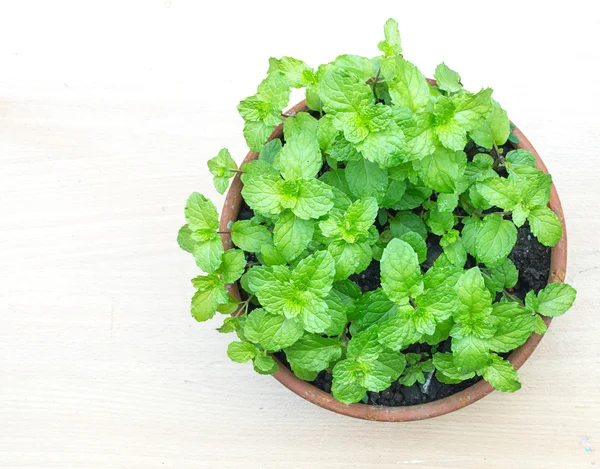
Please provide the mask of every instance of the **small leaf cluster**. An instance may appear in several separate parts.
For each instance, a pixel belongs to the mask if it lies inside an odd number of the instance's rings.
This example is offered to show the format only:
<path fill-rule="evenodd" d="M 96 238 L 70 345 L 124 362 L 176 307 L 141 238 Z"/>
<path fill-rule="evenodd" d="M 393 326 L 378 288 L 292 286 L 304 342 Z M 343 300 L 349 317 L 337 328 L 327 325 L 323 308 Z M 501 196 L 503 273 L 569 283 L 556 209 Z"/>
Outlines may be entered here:
<path fill-rule="evenodd" d="M 231 223 L 228 233 L 237 249 L 223 250 L 216 207 L 202 195 L 194 192 L 185 204 L 186 225 L 179 231 L 178 244 L 192 255 L 204 274 L 193 279 L 192 315 L 200 322 L 211 318 L 218 312 L 227 315 L 218 331 L 239 336 L 228 348 L 228 356 L 235 362 L 252 361 L 256 372 L 270 375 L 278 370 L 271 354 L 282 352 L 296 376 L 309 382 L 325 369 L 333 374 L 332 393 L 342 403 L 365 400 L 367 391 L 382 391 L 398 380 L 405 386 L 424 382 L 434 374 L 440 382 L 452 384 L 480 376 L 501 392 L 520 389 L 517 373 L 503 355 L 522 345 L 534 333 L 545 333 L 544 318 L 563 314 L 572 306 L 576 291 L 567 284 L 551 284 L 539 292 L 529 292 L 523 302 L 511 293 L 520 275 L 509 256 L 517 240 L 517 229 L 526 223 L 542 245 L 553 246 L 562 238 L 562 223 L 548 206 L 553 178 L 536 168 L 536 157 L 523 149 L 504 150 L 508 141 L 517 143 L 508 117 L 488 88 L 472 93 L 463 88 L 460 75 L 442 62 L 435 71 L 436 86 L 430 84 L 416 66 L 403 57 L 397 22 L 389 19 L 378 47 L 382 54 L 372 58 L 344 54 L 315 69 L 292 57 L 270 60 L 268 73 L 255 94 L 241 101 L 238 109 L 245 122 L 244 137 L 258 157 L 239 168 L 226 148 L 207 163 L 218 193 L 225 193 L 231 178 L 240 173 L 243 200 L 253 210 L 253 217 Z M 360 290 L 356 277 L 374 262 L 380 265 L 380 287 L 366 293 Z M 305 88 L 308 111 L 284 116 L 292 88 Z M 430 344 L 431 355 L 405 353 L 412 344 Z M 242 289 L 242 302 L 229 294 L 228 285 L 237 281 Z M 268 140 L 275 127 L 283 123 L 283 139 Z M 442 254 L 429 261 L 432 244 L 438 244 Z M 450 340 L 449 352 L 438 351 L 438 345 Z M 468 159 L 465 149 L 477 149 Z"/>

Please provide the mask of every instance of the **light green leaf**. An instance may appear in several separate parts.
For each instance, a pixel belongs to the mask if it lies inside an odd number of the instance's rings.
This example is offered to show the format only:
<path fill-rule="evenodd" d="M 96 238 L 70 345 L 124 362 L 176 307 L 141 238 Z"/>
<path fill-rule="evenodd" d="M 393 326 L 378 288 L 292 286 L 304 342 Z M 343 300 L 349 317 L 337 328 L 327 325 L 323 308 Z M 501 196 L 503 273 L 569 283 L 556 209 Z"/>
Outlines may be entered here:
<path fill-rule="evenodd" d="M 314 71 L 303 61 L 290 57 L 285 56 L 280 59 L 276 59 L 272 57 L 269 60 L 268 74 L 281 73 L 286 78 L 292 88 L 301 88 L 306 86 L 315 80 Z"/>
<path fill-rule="evenodd" d="M 192 253 L 194 247 L 196 243 L 191 237 L 192 232 L 188 225 L 185 225 L 180 228 L 177 238 L 177 241 L 181 249 L 190 253 Z"/>
<path fill-rule="evenodd" d="M 242 190 L 242 195 L 247 204 L 254 210 L 262 213 L 277 214 L 281 212 L 282 208 L 282 201 L 281 186 L 283 182 L 280 177 L 271 175 L 257 175 L 245 180 Z"/>
<path fill-rule="evenodd" d="M 417 254 L 419 263 L 423 263 L 426 259 L 427 255 L 427 246 L 424 238 L 419 234 L 413 231 L 402 234 L 399 238 L 409 244 Z"/>
<path fill-rule="evenodd" d="M 254 370 L 260 374 L 267 375 L 271 375 L 275 374 L 278 370 L 278 366 L 272 357 L 263 355 L 258 355 L 253 359 Z"/>
<path fill-rule="evenodd" d="M 303 219 L 307 220 L 320 217 L 326 214 L 333 206 L 333 193 L 330 187 L 323 182 L 316 179 L 306 179 L 297 181 L 299 182 L 296 204 L 292 208 L 294 214 Z"/>
<path fill-rule="evenodd" d="M 499 147 L 506 143 L 510 134 L 510 121 L 505 110 L 503 110 L 497 102 L 492 99 L 492 111 L 484 122 L 483 121 L 479 128 L 469 132 L 469 136 L 474 140 L 476 144 L 489 150 L 495 146 Z"/>
<path fill-rule="evenodd" d="M 196 281 L 195 286 L 199 287 L 198 291 L 193 295 L 191 302 L 191 314 L 199 322 L 208 320 L 214 316 L 218 305 L 224 304 L 228 303 L 228 294 L 221 281 L 215 276 L 209 276 L 207 277 L 198 277 L 194 280 Z M 199 283 L 200 278 L 204 281 Z"/>
<path fill-rule="evenodd" d="M 436 78 L 437 85 L 440 89 L 448 92 L 453 93 L 461 90 L 462 86 L 460 83 L 461 78 L 459 74 L 450 68 L 442 62 L 442 63 L 437 66 L 434 75 L 435 80 Z"/>
<path fill-rule="evenodd" d="M 405 106 L 414 112 L 418 112 L 423 110 L 429 101 L 430 97 L 430 88 L 425 78 L 415 65 L 407 61 L 400 56 L 396 58 L 396 66 L 395 75 L 389 85 L 389 93 L 393 103 L 397 106 Z"/>
<path fill-rule="evenodd" d="M 328 251 L 318 251 L 301 260 L 295 268 L 292 274 L 292 281 L 296 287 L 313 293 L 322 297 L 326 295 L 331 289 L 335 272 L 334 259 Z"/>
<path fill-rule="evenodd" d="M 254 345 L 246 342 L 235 341 L 228 344 L 227 354 L 230 359 L 235 362 L 242 363 L 252 360 L 257 354 L 257 350 Z"/>
<path fill-rule="evenodd" d="M 390 18 L 386 22 L 384 26 L 384 32 L 385 40 L 380 42 L 378 45 L 378 49 L 382 51 L 386 56 L 394 56 L 400 54 L 402 51 L 401 42 L 398 24 L 394 19 Z"/>
<path fill-rule="evenodd" d="M 219 226 L 218 214 L 216 208 L 213 203 L 197 192 L 191 194 L 186 203 L 185 210 L 185 215 L 187 224 L 192 231 L 214 231 L 218 230 Z"/>
<path fill-rule="evenodd" d="M 433 363 L 438 372 L 437 377 L 441 382 L 451 384 L 460 382 L 475 377 L 475 371 L 467 372 L 460 371 L 456 365 L 454 357 L 452 353 L 435 353 L 432 358 L 433 359 Z M 440 380 L 440 372 L 444 376 Z"/>
<path fill-rule="evenodd" d="M 265 225 L 260 224 L 254 219 L 249 220 L 244 220 L 236 221 L 231 227 L 231 237 L 234 244 L 240 248 L 247 252 L 260 252 L 263 245 L 272 244 L 272 234 Z"/>
<path fill-rule="evenodd" d="M 517 235 L 517 229 L 511 221 L 502 219 L 502 215 L 492 214 L 484 217 L 481 226 L 477 231 L 475 242 L 475 256 L 478 262 L 484 263 L 489 267 L 494 267 L 500 264 L 510 253 L 516 243 Z"/>
<path fill-rule="evenodd" d="M 280 152 L 282 148 L 282 144 L 281 140 L 276 138 L 268 142 L 264 145 L 260 151 L 258 158 L 259 161 L 263 161 L 267 163 L 272 165 L 275 159 L 276 155 Z"/>
<path fill-rule="evenodd" d="M 546 246 L 553 246 L 557 244 L 562 237 L 562 225 L 556 214 L 549 208 L 544 206 L 543 206 L 532 208 L 527 218 L 530 224 L 531 230 L 532 232 L 540 242 Z"/>
<path fill-rule="evenodd" d="M 493 268 L 486 268 L 482 269 L 486 286 L 493 294 L 500 292 L 506 288 L 511 288 L 515 286 L 518 280 L 518 272 L 512 260 L 506 259 L 503 263 Z"/>
<path fill-rule="evenodd" d="M 479 369 L 486 365 L 489 358 L 489 348 L 487 339 L 482 339 L 472 334 L 468 334 L 460 338 L 452 337 L 451 348 L 455 363 L 459 371 L 468 373 Z"/>
<path fill-rule="evenodd" d="M 416 329 L 412 315 L 414 310 L 409 304 L 398 308 L 398 313 L 390 318 L 382 322 L 379 327 L 378 341 L 387 348 L 395 351 L 404 349 L 409 345 L 419 341 L 422 335 Z"/>
<path fill-rule="evenodd" d="M 350 404 L 362 400 L 366 394 L 366 388 L 358 383 L 358 379 L 363 374 L 360 364 L 351 360 L 342 360 L 335 365 L 332 371 L 333 376 L 332 389 L 333 396 L 339 401 L 345 404 Z"/>
<path fill-rule="evenodd" d="M 537 294 L 538 301 L 536 306 L 535 311 L 545 316 L 552 317 L 558 316 L 564 314 L 567 310 L 571 308 L 576 297 L 576 289 L 565 283 L 551 283 Z"/>
<path fill-rule="evenodd" d="M 205 272 L 210 274 L 216 271 L 220 267 L 224 250 L 220 236 L 214 232 L 212 232 L 210 237 L 201 239 L 194 247 L 192 253 L 197 265 Z"/>
<path fill-rule="evenodd" d="M 275 125 L 268 124 L 261 121 L 257 122 L 250 121 L 246 121 L 244 125 L 243 134 L 250 150 L 257 152 L 261 150 L 266 141 L 274 130 Z"/>
<path fill-rule="evenodd" d="M 375 324 L 379 324 L 395 315 L 397 311 L 397 305 L 389 300 L 386 294 L 380 288 L 366 293 L 357 301 L 356 308 L 358 312 L 357 331 L 364 330 Z"/>
<path fill-rule="evenodd" d="M 381 261 L 381 282 L 383 290 L 391 300 L 399 304 L 404 304 L 409 301 L 409 297 L 417 295 L 423 288 L 423 283 L 417 254 L 409 244 L 396 238 L 391 240 L 385 249 Z"/>
<path fill-rule="evenodd" d="M 262 309 L 255 309 L 248 316 L 244 326 L 244 334 L 247 340 L 259 344 L 267 351 L 276 351 L 293 345 L 303 334 L 303 327 L 299 322 L 293 319 L 288 319 L 281 315 L 273 314 L 269 313 Z"/>
<path fill-rule="evenodd" d="M 243 251 L 238 249 L 229 249 L 223 253 L 222 262 L 218 271 L 221 276 L 224 283 L 231 283 L 237 280 L 244 272 L 246 264 L 246 259 Z"/>
<path fill-rule="evenodd" d="M 336 270 L 335 279 L 342 280 L 347 278 L 354 273 L 359 273 L 366 269 L 371 262 L 373 253 L 371 247 L 365 242 L 353 243 L 349 243 L 343 240 L 335 240 L 327 248 L 334 258 Z"/>
<path fill-rule="evenodd" d="M 427 230 L 421 218 L 417 215 L 411 212 L 398 212 L 395 217 L 390 222 L 390 229 L 393 236 L 399 238 L 409 232 L 414 232 L 420 235 L 424 240 L 427 235 Z"/>
<path fill-rule="evenodd" d="M 360 198 L 375 197 L 379 203 L 382 200 L 388 185 L 388 175 L 386 170 L 382 169 L 375 163 L 363 159 L 358 161 L 349 161 L 345 169 L 345 176 L 350 190 L 355 197 Z"/>
<path fill-rule="evenodd" d="M 491 350 L 502 353 L 510 351 L 522 345 L 529 337 L 533 332 L 535 328 L 535 316 L 529 311 L 515 302 L 501 302 L 493 305 L 493 310 L 492 315 L 498 319 L 497 329 L 493 337 L 489 338 L 489 345 Z"/>
<path fill-rule="evenodd" d="M 454 313 L 455 320 L 463 322 L 470 322 L 474 320 L 481 320 L 490 315 L 492 308 L 492 298 L 489 292 L 485 286 L 481 272 L 477 266 L 468 270 L 464 271 L 456 285 L 456 289 L 458 301 L 456 310 Z"/>
<path fill-rule="evenodd" d="M 505 210 L 512 210 L 515 206 L 521 202 L 521 196 L 519 188 L 517 186 L 507 179 L 502 177 L 492 177 L 476 184 L 477 190 L 490 204 L 501 208 Z"/>
<path fill-rule="evenodd" d="M 490 383 L 497 390 L 505 392 L 515 392 L 521 388 L 517 373 L 511 363 L 495 354 L 491 354 L 489 362 L 483 369 L 481 373 L 484 379 Z"/>
<path fill-rule="evenodd" d="M 287 180 L 298 179 L 307 179 L 314 178 L 321 168 L 323 163 L 320 149 L 316 136 L 307 131 L 294 134 L 290 137 L 286 136 L 286 143 L 278 155 L 282 176 Z M 309 115 L 311 119 L 315 118 Z"/>
<path fill-rule="evenodd" d="M 284 349 L 287 359 L 290 363 L 307 370 L 314 371 L 320 371 L 328 367 L 331 362 L 339 360 L 342 354 L 341 342 L 337 339 L 324 338 L 314 334 L 307 334 L 294 343 L 293 345 Z"/>
<path fill-rule="evenodd" d="M 301 219 L 288 210 L 281 213 L 275 225 L 273 236 L 273 242 L 283 257 L 289 262 L 293 260 L 297 257 L 305 250 L 312 239 L 314 232 L 314 221 Z"/>

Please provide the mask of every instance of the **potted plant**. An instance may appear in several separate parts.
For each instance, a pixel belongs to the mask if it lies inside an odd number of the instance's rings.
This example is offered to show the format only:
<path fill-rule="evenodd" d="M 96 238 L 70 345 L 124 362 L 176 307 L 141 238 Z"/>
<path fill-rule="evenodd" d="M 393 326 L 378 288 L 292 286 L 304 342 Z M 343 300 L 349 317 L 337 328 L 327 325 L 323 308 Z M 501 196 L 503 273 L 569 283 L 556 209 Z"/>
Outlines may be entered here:
<path fill-rule="evenodd" d="M 225 317 L 218 331 L 238 335 L 226 352 L 234 362 L 252 362 L 257 373 L 271 374 L 299 395 L 319 405 L 350 416 L 379 420 L 412 420 L 444 414 L 473 402 L 495 389 L 512 392 L 521 388 L 516 369 L 529 357 L 553 317 L 565 313 L 574 302 L 576 291 L 563 282 L 566 268 L 566 236 L 561 207 L 550 175 L 532 146 L 508 118 L 488 87 L 474 94 L 463 88 L 459 74 L 442 63 L 435 69 L 434 80 L 427 80 L 417 67 L 403 57 L 397 23 L 390 18 L 384 26 L 385 39 L 377 45 L 382 54 L 372 59 L 346 54 L 313 70 L 303 62 L 289 57 L 270 59 L 269 69 L 256 94 L 241 101 L 237 109 L 245 120 L 244 135 L 251 151 L 239 167 L 225 148 L 207 163 L 217 190 L 224 194 L 233 178 L 220 219 L 214 205 L 198 192 L 190 195 L 185 207 L 186 225 L 179 230 L 178 241 L 206 274 L 193 279 L 192 317 L 205 322 L 220 312 Z M 306 99 L 286 112 L 291 88 L 306 88 Z"/>

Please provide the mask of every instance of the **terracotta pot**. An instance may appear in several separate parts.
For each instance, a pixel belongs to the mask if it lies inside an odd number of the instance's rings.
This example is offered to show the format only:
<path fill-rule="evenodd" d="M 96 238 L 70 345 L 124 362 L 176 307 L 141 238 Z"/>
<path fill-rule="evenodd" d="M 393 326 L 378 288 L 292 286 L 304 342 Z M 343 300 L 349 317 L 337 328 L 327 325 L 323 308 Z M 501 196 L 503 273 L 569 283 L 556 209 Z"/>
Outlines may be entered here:
<path fill-rule="evenodd" d="M 333 396 L 298 378 L 275 358 L 279 366 L 279 370 L 274 376 L 279 382 L 301 397 L 317 405 L 329 410 L 352 417 L 380 421 L 410 421 L 430 418 L 453 412 L 477 401 L 493 391 L 493 387 L 483 380 L 456 394 L 433 402 L 418 405 L 391 407 L 366 405 L 361 403 L 346 405 L 336 400 Z M 552 249 L 549 282 L 564 282 L 567 262 L 567 241 L 565 221 L 560 201 L 555 186 L 552 185 L 549 207 L 556 213 L 562 224 L 563 230 L 562 239 Z M 231 223 L 237 220 L 242 200 L 241 194 L 242 184 L 239 173 L 235 177 L 227 194 L 220 221 L 220 231 L 228 231 Z M 508 358 L 517 370 L 531 355 L 543 336 L 534 333 L 522 346 L 512 352 Z M 517 128 L 512 131 L 519 139 L 518 148 L 530 151 L 535 155 L 538 169 L 548 173 L 547 169 L 537 152 L 520 130 Z M 286 111 L 290 114 L 308 110 L 304 100 Z M 283 137 L 283 125 L 278 125 L 268 140 Z M 225 249 L 234 248 L 230 235 L 222 235 Z M 239 289 L 237 284 L 232 284 L 229 292 L 239 300 Z M 258 158 L 258 152 L 249 152 L 245 158 L 244 163 Z M 545 318 L 546 325 L 550 326 L 551 318 Z M 429 83 L 436 84 L 431 79 Z"/>

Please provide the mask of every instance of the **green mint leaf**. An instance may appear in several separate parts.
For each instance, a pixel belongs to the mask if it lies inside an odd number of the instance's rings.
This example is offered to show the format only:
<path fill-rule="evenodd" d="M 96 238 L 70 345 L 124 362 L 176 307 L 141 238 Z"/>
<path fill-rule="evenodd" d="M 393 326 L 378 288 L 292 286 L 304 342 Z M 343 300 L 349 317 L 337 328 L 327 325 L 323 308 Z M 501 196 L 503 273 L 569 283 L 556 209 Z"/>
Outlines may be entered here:
<path fill-rule="evenodd" d="M 390 222 L 390 228 L 392 235 L 396 238 L 401 238 L 405 233 L 415 232 L 424 239 L 427 237 L 427 229 L 421 218 L 417 215 L 408 211 L 397 213 L 395 217 Z"/>
<path fill-rule="evenodd" d="M 287 263 L 286 259 L 282 255 L 279 251 L 274 245 L 266 244 L 261 247 L 260 258 L 262 263 L 268 266 L 283 265 Z"/>
<path fill-rule="evenodd" d="M 203 276 L 197 277 L 191 281 L 198 290 L 191 299 L 191 315 L 199 322 L 205 321 L 213 317 L 219 305 L 228 304 L 228 295 L 227 291 L 224 287 L 222 281 L 215 275 Z"/>
<path fill-rule="evenodd" d="M 357 198 L 362 198 L 375 197 L 378 203 L 383 199 L 388 183 L 388 175 L 386 170 L 382 169 L 375 163 L 363 159 L 358 161 L 349 161 L 345 169 L 345 175 L 348 186 L 352 194 Z"/>
<path fill-rule="evenodd" d="M 360 363 L 355 362 L 347 359 L 337 362 L 332 371 L 333 376 L 332 389 L 333 396 L 339 401 L 345 404 L 349 404 L 358 402 L 366 396 L 367 389 L 358 382 L 363 373 Z"/>
<path fill-rule="evenodd" d="M 389 92 L 392 102 L 397 106 L 405 106 L 415 112 L 419 112 L 423 110 L 428 103 L 430 98 L 430 88 L 425 78 L 415 65 L 400 57 L 395 58 L 395 74 L 392 80 L 389 84 Z"/>
<path fill-rule="evenodd" d="M 456 285 L 456 291 L 458 299 L 457 307 L 454 313 L 455 320 L 464 323 L 470 323 L 474 321 L 482 320 L 489 316 L 492 310 L 492 298 L 489 292 L 485 286 L 484 280 L 480 270 L 477 266 L 468 270 L 464 271 Z"/>
<path fill-rule="evenodd" d="M 397 352 L 388 350 L 384 350 L 378 355 L 377 361 L 384 367 L 382 368 L 390 378 L 391 382 L 397 380 L 406 368 L 406 358 L 404 354 Z"/>
<path fill-rule="evenodd" d="M 216 189 L 221 195 L 225 192 L 229 184 L 229 179 L 234 176 L 235 172 L 233 171 L 238 169 L 237 165 L 226 148 L 222 148 L 219 152 L 217 156 L 207 161 L 207 163 L 210 173 L 214 176 L 213 181 Z"/>
<path fill-rule="evenodd" d="M 372 250 L 368 243 L 364 242 L 353 243 L 349 243 L 343 240 L 335 240 L 327 247 L 334 259 L 336 271 L 335 276 L 335 280 L 342 280 L 347 278 L 354 273 L 359 273 L 368 267 L 371 262 L 373 255 Z"/>
<path fill-rule="evenodd" d="M 278 154 L 279 162 L 282 176 L 287 180 L 298 179 L 307 179 L 314 178 L 321 168 L 323 163 L 321 153 L 318 142 L 315 135 L 305 129 L 304 131 L 294 133 L 290 136 L 290 132 L 286 132 L 286 143 Z M 310 119 L 314 120 L 316 128 L 316 120 L 311 115 L 306 114 Z M 289 118 L 286 125 L 290 122 L 294 122 L 294 118 Z M 306 113 L 300 113 L 299 116 Z"/>
<path fill-rule="evenodd" d="M 284 107 L 288 104 L 290 93 L 289 85 L 287 81 L 284 77 L 274 74 L 269 75 L 259 84 L 256 96 L 260 101 L 268 103 L 272 114 L 280 114 Z"/>
<path fill-rule="evenodd" d="M 491 150 L 494 146 L 499 147 L 506 143 L 510 134 L 510 121 L 506 113 L 495 100 L 492 99 L 492 111 L 484 122 L 476 129 L 470 132 L 469 135 L 478 146 Z"/>
<path fill-rule="evenodd" d="M 520 389 L 521 385 L 519 381 L 517 372 L 514 368 L 511 363 L 495 354 L 490 355 L 489 363 L 482 369 L 481 373 L 484 379 L 487 381 L 496 389 L 503 392 L 514 392 Z"/>
<path fill-rule="evenodd" d="M 535 316 L 535 327 L 534 332 L 540 335 L 543 335 L 547 331 L 547 327 L 542 316 L 541 316 L 537 314 Z"/>
<path fill-rule="evenodd" d="M 537 172 L 531 177 L 524 178 L 526 183 L 522 186 L 523 199 L 528 207 L 539 206 L 545 206 L 549 203 L 552 180 L 551 175 L 540 172 Z"/>
<path fill-rule="evenodd" d="M 306 220 L 318 218 L 326 214 L 333 206 L 333 193 L 330 187 L 326 184 L 316 179 L 305 179 L 297 181 L 298 187 L 295 204 L 291 207 L 293 212 L 299 217 Z"/>
<path fill-rule="evenodd" d="M 477 231 L 475 243 L 475 256 L 478 262 L 486 264 L 489 267 L 494 267 L 502 263 L 512 250 L 516 242 L 517 236 L 517 229 L 511 221 L 503 219 L 501 215 L 492 214 L 484 217 L 480 227 Z"/>
<path fill-rule="evenodd" d="M 516 284 L 518 280 L 518 271 L 512 260 L 506 259 L 503 263 L 493 268 L 486 268 L 482 269 L 482 272 L 486 286 L 494 296 L 496 292 L 501 292 L 506 288 L 513 288 Z"/>
<path fill-rule="evenodd" d="M 423 290 L 423 283 L 417 254 L 409 244 L 399 239 L 392 239 L 385 249 L 381 261 L 381 282 L 383 290 L 391 300 L 399 304 L 404 304 L 409 301 L 409 297 L 414 296 Z"/>
<path fill-rule="evenodd" d="M 314 231 L 314 221 L 310 220 L 305 220 L 298 217 L 290 211 L 287 210 L 281 213 L 275 225 L 273 233 L 273 242 L 283 257 L 289 262 L 298 257 L 307 247 L 313 237 Z"/>
<path fill-rule="evenodd" d="M 398 313 L 390 318 L 382 322 L 379 327 L 378 341 L 388 349 L 396 351 L 404 349 L 409 345 L 419 341 L 422 335 L 416 329 L 413 317 L 414 309 L 409 305 L 398 307 Z"/>
<path fill-rule="evenodd" d="M 378 45 L 378 49 L 382 51 L 386 56 L 394 56 L 399 54 L 402 52 L 401 41 L 398 24 L 394 19 L 390 18 L 386 22 L 384 26 L 384 32 L 385 40 L 380 42 Z"/>
<path fill-rule="evenodd" d="M 467 158 L 464 151 L 450 151 L 442 147 L 437 147 L 435 152 L 421 160 L 420 167 L 420 173 L 424 183 L 434 191 L 452 194 L 457 190 L 458 182 L 463 175 L 467 164 Z"/>
<path fill-rule="evenodd" d="M 292 88 L 302 88 L 314 82 L 315 78 L 314 71 L 303 61 L 290 57 L 285 56 L 280 59 L 272 58 L 269 59 L 269 65 L 268 74 L 280 73 L 285 77 Z"/>
<path fill-rule="evenodd" d="M 417 185 L 411 183 L 407 183 L 407 187 L 404 195 L 398 204 L 391 208 L 398 210 L 410 210 L 418 207 L 432 194 L 432 190 L 426 187 Z"/>
<path fill-rule="evenodd" d="M 243 134 L 250 150 L 258 152 L 262 147 L 273 131 L 275 125 L 267 124 L 261 121 L 257 122 L 250 121 L 246 121 L 244 125 Z"/>
<path fill-rule="evenodd" d="M 278 366 L 272 357 L 268 356 L 261 355 L 257 355 L 253 361 L 254 370 L 260 374 L 267 375 L 271 375 L 275 374 L 278 370 Z"/>
<path fill-rule="evenodd" d="M 452 337 L 451 348 L 457 368 L 462 372 L 471 372 L 479 369 L 485 366 L 489 359 L 489 348 L 487 339 L 480 338 L 473 334 L 468 334 L 458 338 Z"/>
<path fill-rule="evenodd" d="M 267 163 L 272 165 L 274 161 L 277 154 L 281 151 L 282 147 L 282 143 L 280 139 L 275 139 L 268 142 L 264 145 L 260 151 L 258 159 L 259 161 L 263 161 Z"/>
<path fill-rule="evenodd" d="M 209 236 L 203 235 L 194 246 L 192 253 L 197 265 L 205 272 L 210 274 L 215 272 L 220 267 L 224 250 L 220 236 L 216 232 L 212 232 Z M 195 236 L 193 232 L 192 237 Z"/>
<path fill-rule="evenodd" d="M 457 294 L 454 288 L 448 285 L 441 285 L 435 288 L 427 289 L 415 298 L 415 302 L 418 307 L 417 312 L 420 310 L 424 310 L 432 314 L 436 322 L 440 322 L 445 320 L 452 316 L 457 307 Z M 432 334 L 432 332 L 427 332 L 427 334 Z"/>
<path fill-rule="evenodd" d="M 461 78 L 459 74 L 450 68 L 443 62 L 437 66 L 434 75 L 436 81 L 439 88 L 450 93 L 453 93 L 461 90 L 462 86 L 460 82 Z"/>
<path fill-rule="evenodd" d="M 406 141 L 403 132 L 396 124 L 392 122 L 386 128 L 379 131 L 370 132 L 361 142 L 356 144 L 355 147 L 365 159 L 378 164 L 380 167 L 385 169 L 393 167 L 403 162 L 407 156 Z"/>
<path fill-rule="evenodd" d="M 377 341 L 378 332 L 377 328 L 370 328 L 364 331 L 354 334 L 348 343 L 347 354 L 348 357 L 356 361 L 363 362 L 370 361 L 376 359 L 383 350 L 383 346 Z"/>
<path fill-rule="evenodd" d="M 437 209 L 441 212 L 453 212 L 456 208 L 458 206 L 458 202 L 459 198 L 457 193 L 442 193 L 437 195 Z"/>
<path fill-rule="evenodd" d="M 523 167 L 536 168 L 536 159 L 532 152 L 520 149 L 516 149 L 511 151 L 507 153 L 505 157 L 505 161 L 507 166 L 513 169 Z"/>
<path fill-rule="evenodd" d="M 522 306 L 513 302 L 502 302 L 493 305 L 493 309 L 492 316 L 498 318 L 497 329 L 493 337 L 489 338 L 489 345 L 491 350 L 502 353 L 510 351 L 522 345 L 529 337 L 533 332 L 535 328 L 535 316 Z"/>
<path fill-rule="evenodd" d="M 334 259 L 328 251 L 319 251 L 301 260 L 295 268 L 292 274 L 292 281 L 297 287 L 323 297 L 331 290 L 335 271 Z"/>
<path fill-rule="evenodd" d="M 409 244 L 417 254 L 419 263 L 425 262 L 427 255 L 427 246 L 425 241 L 423 237 L 419 234 L 413 231 L 414 232 L 407 232 L 400 236 L 401 240 Z"/>
<path fill-rule="evenodd" d="M 402 198 L 406 190 L 407 185 L 405 180 L 390 180 L 387 190 L 381 202 L 381 208 L 390 208 L 397 204 Z"/>
<path fill-rule="evenodd" d="M 449 212 L 440 211 L 436 203 L 431 206 L 430 210 L 426 212 L 425 217 L 426 222 L 431 232 L 439 236 L 443 235 L 447 232 L 452 229 L 456 222 L 453 213 Z"/>
<path fill-rule="evenodd" d="M 356 308 L 358 312 L 357 331 L 361 331 L 366 329 L 375 324 L 379 324 L 392 317 L 397 313 L 397 306 L 393 302 L 389 300 L 385 293 L 381 289 L 377 289 L 366 293 L 357 301 Z"/>
<path fill-rule="evenodd" d="M 177 238 L 177 241 L 181 249 L 187 252 L 192 253 L 194 247 L 196 243 L 191 237 L 192 232 L 188 225 L 185 225 L 180 228 Z"/>
<path fill-rule="evenodd" d="M 330 320 L 330 324 L 326 328 L 324 332 L 326 336 L 339 336 L 344 330 L 348 322 L 346 306 L 333 290 L 324 298 L 328 308 L 328 313 Z"/>
<path fill-rule="evenodd" d="M 322 79 L 319 93 L 325 112 L 332 115 L 335 119 L 337 128 L 344 131 L 346 139 L 355 143 L 363 139 L 369 131 L 362 117 L 367 108 L 374 103 L 374 97 L 369 85 L 354 75 L 342 69 L 334 68 L 326 73 Z"/>
<path fill-rule="evenodd" d="M 505 210 L 511 210 L 521 202 L 521 195 L 520 190 L 517 186 L 507 179 L 502 177 L 492 177 L 476 184 L 477 190 L 490 204 L 501 208 Z"/>
<path fill-rule="evenodd" d="M 324 338 L 314 334 L 307 334 L 294 343 L 293 345 L 284 349 L 287 359 L 293 366 L 297 366 L 310 371 L 320 371 L 326 369 L 330 363 L 339 360 L 342 355 L 342 351 L 341 342 L 337 339 Z"/>
<path fill-rule="evenodd" d="M 209 231 L 213 232 L 219 229 L 219 223 L 217 210 L 213 203 L 197 192 L 191 194 L 186 203 L 185 210 L 185 215 L 187 224 L 191 231 Z"/>
<path fill-rule="evenodd" d="M 233 314 L 238 309 L 240 304 L 238 300 L 230 294 L 228 294 L 228 302 L 217 306 L 217 311 L 222 314 Z"/>
<path fill-rule="evenodd" d="M 227 354 L 230 359 L 235 362 L 239 363 L 243 363 L 252 360 L 256 356 L 258 352 L 255 346 L 251 344 L 246 342 L 235 341 L 228 344 Z"/>
<path fill-rule="evenodd" d="M 231 227 L 231 237 L 234 244 L 240 248 L 247 252 L 260 252 L 262 246 L 272 244 L 272 234 L 265 225 L 259 224 L 255 218 L 250 220 L 246 220 L 236 221 Z"/>
<path fill-rule="evenodd" d="M 576 296 L 576 289 L 565 283 L 551 283 L 537 294 L 537 303 L 535 311 L 545 316 L 552 317 L 558 316 L 564 314 L 574 303 Z"/>
<path fill-rule="evenodd" d="M 562 225 L 556 214 L 549 208 L 544 206 L 543 206 L 532 208 L 527 218 L 530 224 L 531 230 L 532 232 L 540 242 L 546 246 L 553 246 L 557 244 L 562 237 Z"/>
<path fill-rule="evenodd" d="M 475 376 L 475 372 L 464 372 L 459 370 L 455 362 L 455 359 L 452 353 L 435 353 L 432 358 L 434 366 L 437 370 L 436 376 L 440 382 L 450 384 L 458 383 L 465 380 L 473 378 Z"/>
<path fill-rule="evenodd" d="M 288 319 L 281 315 L 273 314 L 267 312 L 263 309 L 255 309 L 248 316 L 244 326 L 244 334 L 247 340 L 251 342 L 256 343 L 268 351 L 278 351 L 294 344 L 303 335 L 304 331 L 302 325 L 297 321 L 292 319 Z"/>
<path fill-rule="evenodd" d="M 222 258 L 222 262 L 218 271 L 224 283 L 232 283 L 241 277 L 245 269 L 246 263 L 246 259 L 243 251 L 238 249 L 231 249 L 224 252 Z"/>
<path fill-rule="evenodd" d="M 242 195 L 247 204 L 255 211 L 262 213 L 273 214 L 279 214 L 282 210 L 282 200 L 281 187 L 283 183 L 280 177 L 271 175 L 257 175 L 244 180 L 244 185 L 242 189 Z"/>
<path fill-rule="evenodd" d="M 248 272 L 242 276 L 241 283 L 244 288 L 248 293 L 255 294 L 264 286 L 269 282 L 274 282 L 278 280 L 285 283 L 291 279 L 291 273 L 287 267 L 281 266 L 275 266 L 271 267 L 263 266 L 255 266 L 248 270 Z"/>

